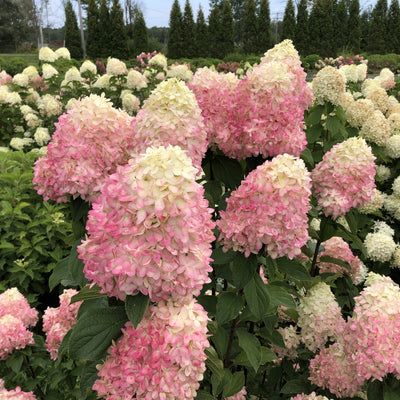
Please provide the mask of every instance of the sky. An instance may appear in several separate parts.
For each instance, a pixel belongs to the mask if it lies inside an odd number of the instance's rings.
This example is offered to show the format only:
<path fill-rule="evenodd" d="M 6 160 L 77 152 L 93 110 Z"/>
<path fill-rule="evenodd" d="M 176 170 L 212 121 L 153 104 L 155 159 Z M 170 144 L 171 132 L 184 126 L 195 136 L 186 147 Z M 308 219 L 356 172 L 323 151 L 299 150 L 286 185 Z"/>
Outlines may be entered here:
<path fill-rule="evenodd" d="M 172 6 L 174 0 L 143 0 L 138 2 L 143 12 L 147 28 L 150 28 L 154 26 L 161 27 L 169 27 L 169 18 Z M 45 7 L 43 11 L 43 26 L 46 27 L 48 20 L 48 25 L 55 28 L 62 27 L 65 20 L 64 9 L 62 4 L 62 0 L 49 0 L 48 3 L 47 14 Z M 271 20 L 277 19 L 282 19 L 284 10 L 286 5 L 286 0 L 270 0 L 270 6 Z M 209 13 L 209 0 L 190 0 L 194 18 L 196 20 L 198 10 L 201 5 L 206 20 Z M 181 10 L 183 14 L 185 4 L 185 0 L 180 0 Z M 78 16 L 78 12 L 77 1 L 73 0 L 72 2 Z M 121 4 L 123 4 L 125 0 L 120 0 Z"/>

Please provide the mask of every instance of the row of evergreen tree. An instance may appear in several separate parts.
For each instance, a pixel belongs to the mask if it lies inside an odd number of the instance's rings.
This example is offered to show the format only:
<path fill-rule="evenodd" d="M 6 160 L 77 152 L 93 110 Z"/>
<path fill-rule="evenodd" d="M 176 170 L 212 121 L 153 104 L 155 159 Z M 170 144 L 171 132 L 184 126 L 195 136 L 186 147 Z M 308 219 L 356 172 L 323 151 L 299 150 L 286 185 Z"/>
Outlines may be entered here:
<path fill-rule="evenodd" d="M 186 0 L 183 13 L 178 0 L 174 0 L 170 14 L 166 54 L 171 59 L 202 57 L 224 58 L 227 54 L 237 51 L 247 54 L 262 54 L 278 41 L 291 38 L 301 55 L 316 54 L 323 56 L 334 56 L 343 51 L 357 53 L 364 51 L 383 54 L 388 52 L 400 53 L 400 13 L 399 0 L 392 0 L 389 7 L 387 0 L 378 0 L 374 7 L 361 13 L 359 0 L 314 0 L 310 8 L 308 0 L 299 0 L 296 8 L 292 0 L 287 0 L 282 23 L 271 23 L 269 0 L 211 0 L 208 22 L 200 6 L 195 22 L 190 2 Z M 113 0 L 110 9 L 106 0 L 88 0 L 86 12 L 86 48 L 87 56 L 93 59 L 111 56 L 123 59 L 132 58 L 144 51 L 155 50 L 149 48 L 148 30 L 142 13 L 138 6 L 134 6 L 132 23 L 125 25 L 123 12 L 118 0 Z M 66 17 L 65 28 L 65 44 L 70 50 L 72 57 L 79 59 L 83 56 L 81 42 L 81 38 L 72 4 L 68 1 L 65 8 Z"/>

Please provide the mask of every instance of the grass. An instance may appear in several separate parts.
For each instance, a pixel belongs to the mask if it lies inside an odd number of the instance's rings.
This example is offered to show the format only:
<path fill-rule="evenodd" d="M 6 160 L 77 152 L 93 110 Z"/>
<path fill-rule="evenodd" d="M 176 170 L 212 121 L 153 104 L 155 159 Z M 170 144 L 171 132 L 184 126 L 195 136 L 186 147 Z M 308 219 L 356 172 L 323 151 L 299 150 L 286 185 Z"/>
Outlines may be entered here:
<path fill-rule="evenodd" d="M 38 54 L 36 53 L 30 53 L 26 54 L 22 53 L 0 53 L 0 59 L 2 59 L 7 62 L 13 59 L 17 58 L 18 59 L 23 59 L 27 64 L 32 65 L 38 67 L 39 63 Z"/>

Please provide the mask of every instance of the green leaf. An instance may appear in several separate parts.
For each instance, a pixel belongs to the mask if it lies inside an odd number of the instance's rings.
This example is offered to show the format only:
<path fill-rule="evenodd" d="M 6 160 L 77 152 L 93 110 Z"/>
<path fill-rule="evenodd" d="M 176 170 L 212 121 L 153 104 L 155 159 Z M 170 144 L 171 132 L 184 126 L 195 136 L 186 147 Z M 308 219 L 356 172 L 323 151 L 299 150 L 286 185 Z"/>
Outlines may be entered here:
<path fill-rule="evenodd" d="M 273 308 L 283 305 L 289 308 L 296 308 L 296 305 L 293 298 L 283 287 L 274 285 L 273 283 L 266 285 L 266 288 L 268 292 L 270 299 L 270 307 Z"/>
<path fill-rule="evenodd" d="M 237 289 L 241 289 L 248 283 L 255 274 L 258 267 L 257 256 L 253 254 L 246 258 L 242 253 L 238 253 L 233 260 L 231 267 L 232 272 L 233 282 Z"/>
<path fill-rule="evenodd" d="M 256 373 L 260 365 L 261 359 L 261 346 L 259 341 L 256 336 L 244 330 L 236 330 L 236 335 L 238 336 L 239 342 L 239 347 L 243 349 L 251 365 Z"/>
<path fill-rule="evenodd" d="M 282 348 L 285 348 L 285 343 L 282 336 L 276 329 L 265 326 L 265 327 L 261 328 L 259 332 L 260 336 L 266 339 L 272 344 L 273 344 Z"/>
<path fill-rule="evenodd" d="M 224 368 L 222 360 L 219 359 L 216 350 L 211 346 L 204 350 L 207 357 L 206 361 L 206 365 L 210 370 L 217 378 L 220 382 L 223 379 L 224 375 Z"/>
<path fill-rule="evenodd" d="M 358 230 L 358 226 L 357 219 L 353 212 L 349 211 L 351 212 L 346 213 L 345 218 L 349 226 L 351 233 L 355 234 L 356 235 Z"/>
<path fill-rule="evenodd" d="M 295 279 L 302 281 L 306 281 L 312 279 L 309 273 L 303 265 L 299 261 L 295 260 L 291 260 L 286 257 L 283 257 L 276 260 L 279 271 L 286 273 L 289 276 Z"/>
<path fill-rule="evenodd" d="M 320 140 L 321 138 L 321 136 L 324 130 L 322 126 L 323 125 L 318 124 L 316 125 L 311 125 L 313 126 L 307 128 L 306 131 L 307 142 L 310 144 L 312 144 Z"/>
<path fill-rule="evenodd" d="M 242 390 L 245 384 L 245 380 L 244 371 L 240 371 L 235 373 L 231 376 L 231 377 L 228 383 L 225 384 L 223 388 L 222 397 L 225 398 L 232 396 Z"/>
<path fill-rule="evenodd" d="M 316 105 L 311 111 L 308 117 L 307 118 L 307 122 L 310 124 L 314 125 L 319 123 L 324 112 L 324 106 L 322 105 Z"/>
<path fill-rule="evenodd" d="M 90 285 L 85 285 L 76 295 L 72 296 L 70 304 L 80 301 L 83 301 L 91 299 L 93 299 L 101 297 L 106 297 L 106 294 L 100 293 L 101 289 L 100 287 L 95 284 L 92 288 Z"/>
<path fill-rule="evenodd" d="M 265 285 L 262 281 L 259 275 L 255 275 L 244 288 L 244 291 L 249 308 L 252 314 L 260 320 L 268 313 L 269 309 L 270 300 L 268 292 Z"/>
<path fill-rule="evenodd" d="M 127 315 L 129 319 L 132 323 L 136 330 L 138 325 L 142 320 L 147 308 L 149 304 L 149 297 L 141 293 L 136 294 L 138 295 L 132 296 L 127 296 L 125 303 L 125 310 Z"/>
<path fill-rule="evenodd" d="M 225 184 L 228 188 L 232 189 L 236 189 L 240 184 L 244 176 L 242 168 L 238 161 L 227 157 L 218 155 L 212 161 L 212 169 L 214 174 L 217 179 Z"/>
<path fill-rule="evenodd" d="M 7 367 L 11 368 L 12 371 L 16 374 L 17 374 L 20 372 L 23 361 L 24 356 L 20 354 L 14 353 L 6 360 L 6 363 Z"/>
<path fill-rule="evenodd" d="M 98 371 L 96 367 L 98 363 L 98 361 L 93 361 L 95 362 L 90 362 L 86 363 L 80 376 L 80 384 L 81 400 L 83 400 L 87 398 L 88 393 L 91 389 L 94 383 L 98 378 L 98 374 L 97 376 Z"/>
<path fill-rule="evenodd" d="M 211 257 L 214 261 L 213 262 L 214 265 L 222 265 L 227 264 L 233 260 L 236 256 L 235 252 L 231 250 L 226 251 L 225 253 L 222 249 L 222 247 L 217 247 L 219 248 L 214 249 Z"/>
<path fill-rule="evenodd" d="M 395 387 L 385 385 L 383 388 L 383 400 L 400 400 L 400 389 L 398 381 L 396 381 Z"/>
<path fill-rule="evenodd" d="M 121 329 L 128 320 L 125 311 L 123 307 L 112 307 L 112 308 L 95 311 L 93 309 L 91 313 L 84 313 L 75 325 L 72 331 L 69 343 L 69 353 L 71 358 L 76 359 L 80 359 L 93 361 L 98 360 L 104 356 L 108 348 L 111 344 L 112 340 L 116 340 L 121 334 Z"/>
<path fill-rule="evenodd" d="M 383 393 L 383 383 L 379 381 L 375 380 L 369 382 L 367 390 L 367 399 L 370 400 L 384 400 Z"/>
<path fill-rule="evenodd" d="M 242 309 L 244 304 L 242 296 L 238 296 L 231 292 L 223 292 L 218 295 L 217 299 L 216 312 L 216 319 L 219 325 L 223 324 L 234 319 L 239 313 Z"/>
<path fill-rule="evenodd" d="M 213 396 L 209 393 L 203 390 L 199 390 L 198 392 L 197 390 L 197 394 L 195 398 L 197 400 L 217 400 L 216 397 Z"/>
<path fill-rule="evenodd" d="M 349 263 L 345 261 L 331 256 L 325 255 L 324 255 L 320 257 L 319 261 L 322 262 L 326 262 L 335 264 L 341 266 L 346 269 L 351 271 L 351 267 Z"/>
<path fill-rule="evenodd" d="M 216 311 L 216 304 L 217 300 L 216 296 L 206 295 L 201 295 L 199 296 L 198 296 L 197 300 L 209 314 L 214 315 L 215 315 Z"/>
<path fill-rule="evenodd" d="M 229 336 L 226 330 L 222 327 L 218 327 L 218 328 L 214 334 L 211 339 L 214 344 L 219 356 L 223 359 L 225 356 L 227 349 L 229 340 Z"/>
<path fill-rule="evenodd" d="M 267 363 L 275 360 L 278 358 L 276 354 L 269 348 L 264 346 L 262 346 L 261 349 L 261 365 L 263 365 Z"/>
<path fill-rule="evenodd" d="M 222 190 L 221 183 L 217 181 L 210 181 L 212 180 L 208 181 L 204 184 L 205 193 L 208 193 L 212 198 L 214 202 L 214 204 L 218 204 L 218 202 L 222 194 Z"/>
<path fill-rule="evenodd" d="M 312 168 L 313 168 L 315 164 L 312 153 L 309 148 L 305 148 L 307 149 L 303 150 L 300 156 L 303 161 L 307 164 Z"/>
<path fill-rule="evenodd" d="M 295 378 L 295 379 L 288 381 L 282 388 L 280 392 L 283 394 L 292 394 L 307 393 L 311 391 L 310 389 L 310 385 L 305 379 L 299 378 Z"/>

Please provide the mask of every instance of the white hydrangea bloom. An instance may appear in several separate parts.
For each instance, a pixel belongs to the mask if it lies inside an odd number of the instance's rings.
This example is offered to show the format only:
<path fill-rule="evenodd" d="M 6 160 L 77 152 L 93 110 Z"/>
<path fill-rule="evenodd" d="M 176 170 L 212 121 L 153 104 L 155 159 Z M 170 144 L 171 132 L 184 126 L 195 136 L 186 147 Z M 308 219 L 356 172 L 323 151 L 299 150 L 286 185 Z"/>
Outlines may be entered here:
<path fill-rule="evenodd" d="M 390 261 L 391 257 L 395 250 L 396 244 L 391 236 L 390 236 L 385 233 L 378 232 L 374 233 L 368 233 L 364 241 L 364 244 L 366 248 L 368 257 L 373 261 L 377 261 L 384 262 Z"/>

